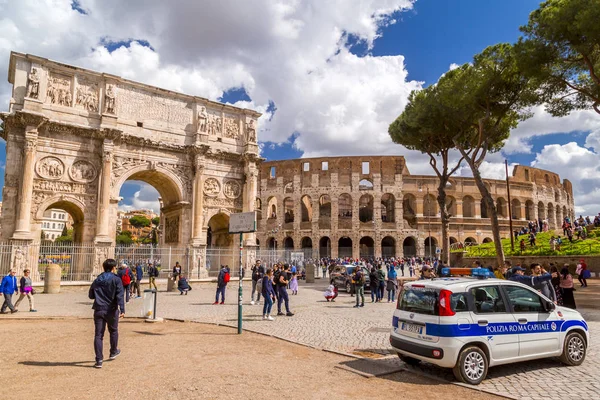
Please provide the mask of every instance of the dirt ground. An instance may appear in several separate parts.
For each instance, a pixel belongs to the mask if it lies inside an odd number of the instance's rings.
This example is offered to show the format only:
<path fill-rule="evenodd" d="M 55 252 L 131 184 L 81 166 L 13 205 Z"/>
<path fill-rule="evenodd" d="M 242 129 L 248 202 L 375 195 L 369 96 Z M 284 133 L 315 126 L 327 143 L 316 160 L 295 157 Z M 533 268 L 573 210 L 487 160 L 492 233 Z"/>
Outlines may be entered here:
<path fill-rule="evenodd" d="M 450 384 L 439 383 L 407 372 L 400 372 L 378 378 L 367 378 L 334 367 L 350 362 L 349 358 L 246 332 L 240 336 L 231 328 L 200 324 L 169 321 L 152 325 L 136 319 L 124 319 L 120 325 L 120 347 L 122 354 L 114 361 L 105 361 L 102 369 L 93 369 L 93 322 L 89 319 L 54 319 L 50 320 L 2 320 L 0 336 L 0 364 L 2 368 L 1 388 L 7 398 L 78 399 L 100 398 L 105 399 L 127 398 L 132 399 L 250 399 L 276 396 L 285 399 L 386 399 L 400 394 L 407 399 L 449 399 L 468 398 L 472 400 L 500 398 Z M 108 331 L 105 337 L 105 358 L 108 353 Z"/>

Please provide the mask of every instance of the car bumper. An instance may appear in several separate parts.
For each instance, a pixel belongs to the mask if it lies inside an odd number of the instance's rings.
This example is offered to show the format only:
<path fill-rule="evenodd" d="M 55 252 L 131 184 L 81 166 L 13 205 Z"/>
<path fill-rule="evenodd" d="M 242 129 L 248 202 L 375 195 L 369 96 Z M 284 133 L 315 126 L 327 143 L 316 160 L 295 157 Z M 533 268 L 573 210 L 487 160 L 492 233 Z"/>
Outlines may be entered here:
<path fill-rule="evenodd" d="M 396 334 L 392 333 L 390 336 L 390 343 L 394 351 L 399 354 L 404 355 L 424 361 L 446 368 L 451 368 L 455 366 L 457 356 L 451 347 L 447 347 L 442 343 L 423 344 L 412 340 L 407 339 Z"/>

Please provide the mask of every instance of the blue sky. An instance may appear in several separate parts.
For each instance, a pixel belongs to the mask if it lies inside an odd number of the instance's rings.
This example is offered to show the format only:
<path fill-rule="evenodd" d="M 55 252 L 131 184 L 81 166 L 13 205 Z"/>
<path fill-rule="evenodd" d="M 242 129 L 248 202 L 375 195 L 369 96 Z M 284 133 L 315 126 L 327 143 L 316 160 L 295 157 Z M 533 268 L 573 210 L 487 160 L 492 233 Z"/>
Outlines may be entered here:
<path fill-rule="evenodd" d="M 8 60 L 8 50 L 25 52 L 166 88 L 258 110 L 264 114 L 259 126 L 262 156 L 269 160 L 305 157 L 367 154 L 406 155 L 409 170 L 415 174 L 430 174 L 425 157 L 390 143 L 386 127 L 401 112 L 410 91 L 433 83 L 454 64 L 469 62 L 476 53 L 495 43 L 516 41 L 520 35 L 519 27 L 527 22 L 529 13 L 538 7 L 538 0 L 362 0 L 347 8 L 348 2 L 309 0 L 293 3 L 282 0 L 267 0 L 204 2 L 182 1 L 176 9 L 159 0 L 146 0 L 143 8 L 133 2 L 80 0 L 58 0 L 51 4 L 24 0 L 0 4 L 0 13 L 17 29 L 5 32 L 5 47 L 0 46 L 0 59 Z M 583 111 L 562 119 L 553 119 L 540 107 L 533 118 L 514 130 L 503 152 L 490 155 L 481 172 L 489 178 L 501 178 L 498 167 L 505 160 L 552 170 L 573 181 L 578 209 L 593 215 L 599 211 L 600 182 L 595 178 L 600 167 L 600 120 L 594 115 Z M 156 207 L 157 192 L 145 183 L 130 181 L 121 189 L 122 205 Z M 8 107 L 9 85 L 0 83 L 0 98 Z M 5 143 L 0 143 L 0 168 L 5 160 Z M 0 74 L 6 76 L 6 65 L 0 64 Z"/>

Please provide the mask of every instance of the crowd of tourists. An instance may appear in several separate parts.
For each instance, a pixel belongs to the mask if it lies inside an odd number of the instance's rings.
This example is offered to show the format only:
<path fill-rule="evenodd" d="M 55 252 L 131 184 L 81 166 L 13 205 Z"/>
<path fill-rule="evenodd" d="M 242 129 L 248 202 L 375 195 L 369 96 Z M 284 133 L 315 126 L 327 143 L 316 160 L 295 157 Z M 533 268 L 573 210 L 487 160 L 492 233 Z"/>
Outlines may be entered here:
<path fill-rule="evenodd" d="M 579 218 L 572 220 L 566 216 L 562 222 L 561 228 L 564 236 L 571 244 L 576 240 L 583 240 L 587 239 L 590 227 L 600 227 L 600 213 L 592 219 L 588 216 L 584 218 L 581 214 Z M 537 242 L 537 234 L 541 232 L 545 232 L 549 231 L 548 221 L 541 218 L 537 220 L 528 221 L 527 225 L 513 232 L 514 238 L 519 244 L 520 251 L 525 251 L 527 248 L 527 244 L 531 247 L 535 247 L 539 245 Z M 559 235 L 552 235 L 548 243 L 551 251 L 561 251 L 561 247 L 563 243 L 563 238 Z M 528 237 L 523 238 L 524 234 Z"/>

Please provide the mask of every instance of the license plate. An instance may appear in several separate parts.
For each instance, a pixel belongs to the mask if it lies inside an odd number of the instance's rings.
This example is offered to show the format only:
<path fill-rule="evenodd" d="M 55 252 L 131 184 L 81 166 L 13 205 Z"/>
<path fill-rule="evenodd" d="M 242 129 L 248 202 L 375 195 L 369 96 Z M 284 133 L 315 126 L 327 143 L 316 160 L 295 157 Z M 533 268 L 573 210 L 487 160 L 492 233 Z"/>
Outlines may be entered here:
<path fill-rule="evenodd" d="M 403 322 L 401 325 L 401 330 L 413 333 L 422 334 L 423 328 L 422 326 L 417 325 Z"/>

